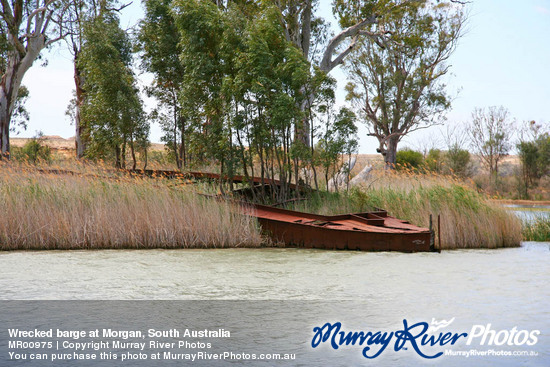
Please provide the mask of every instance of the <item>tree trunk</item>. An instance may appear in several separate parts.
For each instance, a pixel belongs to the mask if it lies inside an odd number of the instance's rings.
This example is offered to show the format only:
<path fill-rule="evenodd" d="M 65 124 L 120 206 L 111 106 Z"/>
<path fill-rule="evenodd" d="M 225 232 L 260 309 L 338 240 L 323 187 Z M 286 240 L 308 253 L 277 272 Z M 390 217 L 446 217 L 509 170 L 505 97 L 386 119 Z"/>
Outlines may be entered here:
<path fill-rule="evenodd" d="M 396 164 L 396 160 L 397 146 L 399 141 L 399 137 L 395 136 L 388 139 L 387 144 L 387 148 L 385 158 L 385 165 L 386 163 L 385 169 L 394 169 Z"/>
<path fill-rule="evenodd" d="M 4 158 L 9 159 L 10 146 L 9 137 L 9 129 L 10 115 L 8 114 L 9 108 L 4 106 L 8 104 L 7 97 L 4 93 L 0 92 L 0 138 L 1 150 L 0 159 Z"/>
<path fill-rule="evenodd" d="M 143 170 L 145 171 L 147 167 L 148 163 L 148 149 L 146 146 L 144 149 L 144 163 Z"/>
<path fill-rule="evenodd" d="M 121 150 L 119 146 L 117 144 L 115 147 L 115 167 L 120 169 L 122 168 L 121 159 Z"/>
<path fill-rule="evenodd" d="M 133 137 L 130 142 L 130 146 L 132 162 L 132 170 L 135 170 L 137 165 L 137 163 L 135 151 L 134 146 L 134 142 Z"/>
<path fill-rule="evenodd" d="M 78 159 L 83 158 L 87 148 L 87 139 L 85 131 L 81 118 L 81 107 L 84 102 L 84 91 L 83 86 L 84 82 L 82 77 L 81 72 L 77 65 L 78 54 L 75 55 L 74 68 L 74 76 L 76 96 L 75 107 L 75 141 L 76 155 Z"/>
<path fill-rule="evenodd" d="M 12 50 L 9 54 L 8 59 L 8 65 L 0 83 L 0 138 L 1 152 L 0 157 L 9 159 L 10 149 L 10 143 L 9 139 L 10 125 L 11 118 L 17 95 L 21 82 L 18 77 L 18 70 L 21 64 L 21 59 L 20 55 L 16 50 Z"/>
<path fill-rule="evenodd" d="M 176 103 L 174 103 L 173 110 L 173 134 L 172 147 L 175 157 L 176 161 L 177 169 L 181 171 L 182 169 L 182 165 L 181 146 L 178 146 L 177 138 L 178 136 L 178 111 Z"/>
<path fill-rule="evenodd" d="M 182 163 L 182 167 L 178 168 L 186 168 L 187 166 L 186 147 L 185 140 L 186 136 L 185 121 L 180 116 L 181 122 L 181 133 L 180 152 L 180 156 Z"/>
<path fill-rule="evenodd" d="M 32 65 L 45 45 L 45 38 L 43 34 L 37 36 L 29 39 L 23 56 L 17 49 L 15 45 L 16 41 L 13 39 L 13 35 L 8 34 L 8 44 L 11 49 L 8 52 L 8 60 L 6 69 L 2 76 L 0 84 L 0 159 L 3 158 L 9 159 L 10 149 L 9 136 L 10 124 L 13 111 L 21 83 L 24 75 Z"/>

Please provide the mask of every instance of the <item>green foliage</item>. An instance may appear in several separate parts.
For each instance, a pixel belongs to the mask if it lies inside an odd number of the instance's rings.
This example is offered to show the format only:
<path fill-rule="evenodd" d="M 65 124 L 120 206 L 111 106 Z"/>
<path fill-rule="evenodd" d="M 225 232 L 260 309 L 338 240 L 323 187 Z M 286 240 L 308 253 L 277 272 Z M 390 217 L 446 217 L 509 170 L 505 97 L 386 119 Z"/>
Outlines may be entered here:
<path fill-rule="evenodd" d="M 173 152 L 169 150 L 166 151 L 152 150 L 148 152 L 148 160 L 150 163 L 159 165 L 165 167 L 167 167 L 175 163 L 175 158 Z"/>
<path fill-rule="evenodd" d="M 183 85 L 185 69 L 180 60 L 180 56 L 183 50 L 180 40 L 180 34 L 170 7 L 171 0 L 149 0 L 144 2 L 145 10 L 145 16 L 140 25 L 137 47 L 141 54 L 141 69 L 153 74 L 154 78 L 152 85 L 146 89 L 147 94 L 153 97 L 159 102 L 149 117 L 158 122 L 164 133 L 162 139 L 175 157 L 176 164 L 180 169 L 188 163 L 190 128 L 187 117 L 179 98 Z"/>
<path fill-rule="evenodd" d="M 516 146 L 521 164 L 521 182 L 517 185 L 521 191 L 519 196 L 526 198 L 530 198 L 529 189 L 537 184 L 542 177 L 550 173 L 550 133 L 541 131 L 541 125 L 536 125 L 534 121 L 528 123 L 531 136 L 530 140 L 524 139 L 523 134 L 521 140 Z"/>
<path fill-rule="evenodd" d="M 114 14 L 105 13 L 85 24 L 83 38 L 84 42 L 78 63 L 84 77 L 84 87 L 86 95 L 82 109 L 82 123 L 90 130 L 90 146 L 86 153 L 89 157 L 100 158 L 114 157 L 116 167 L 125 167 L 126 146 L 130 147 L 134 158 L 134 149 L 139 147 L 146 149 L 149 127 L 143 116 L 142 103 L 139 96 L 134 75 L 131 69 L 132 57 L 132 47 L 128 36 L 119 26 L 119 20 Z"/>
<path fill-rule="evenodd" d="M 22 85 L 19 89 L 13 112 L 11 118 L 11 125 L 10 130 L 17 133 L 21 130 L 26 130 L 29 119 L 29 114 L 25 106 L 25 104 L 29 97 L 29 91 L 26 86 Z"/>
<path fill-rule="evenodd" d="M 342 156 L 347 155 L 351 160 L 351 155 L 357 152 L 358 146 L 356 119 L 355 113 L 347 108 L 342 107 L 333 119 L 329 111 L 324 130 L 318 145 L 319 155 L 319 163 L 324 169 L 326 185 L 328 189 L 330 170 L 334 174 L 340 171 L 348 162 L 341 161 Z"/>
<path fill-rule="evenodd" d="M 392 14 L 396 14 L 401 10 L 397 6 L 400 2 L 393 0 L 333 0 L 333 12 L 337 17 L 339 23 L 342 28 L 346 28 L 352 26 L 362 20 L 375 16 L 380 16 L 382 13 L 388 16 Z M 415 1 L 404 5 L 408 7 L 419 7 L 420 2 Z"/>
<path fill-rule="evenodd" d="M 399 169 L 403 168 L 410 169 L 410 168 L 419 169 L 424 162 L 424 158 L 422 153 L 413 150 L 408 148 L 397 151 L 396 160 L 396 168 Z"/>
<path fill-rule="evenodd" d="M 541 216 L 532 221 L 523 221 L 523 239 L 526 241 L 541 241 L 546 242 L 550 241 L 550 217 L 546 216 Z"/>
<path fill-rule="evenodd" d="M 536 142 L 527 142 L 523 141 L 517 144 L 518 154 L 522 167 L 522 174 L 524 183 L 525 193 L 524 192 L 525 197 L 528 197 L 527 191 L 530 184 L 532 184 L 540 177 L 538 164 L 539 160 L 539 151 Z"/>
<path fill-rule="evenodd" d="M 230 2 L 227 7 L 219 7 L 211 2 L 192 0 L 174 2 L 174 19 L 180 33 L 182 49 L 180 56 L 184 71 L 179 100 L 190 127 L 189 143 L 195 153 L 219 163 L 220 171 L 230 176 L 239 170 L 246 176 L 254 175 L 289 182 L 303 164 L 312 159 L 311 151 L 292 140 L 295 127 L 300 125 L 305 117 L 301 109 L 305 96 L 302 89 L 312 78 L 309 65 L 301 52 L 286 38 L 279 9 L 267 3 L 251 8 L 239 2 Z M 281 201 L 288 193 L 287 189 L 277 193 L 275 188 L 272 193 Z"/>
<path fill-rule="evenodd" d="M 538 168 L 541 176 L 546 175 L 550 175 L 550 133 L 546 133 L 540 137 L 536 142 L 538 151 L 539 151 L 539 155 L 537 163 Z"/>
<path fill-rule="evenodd" d="M 470 152 L 466 150 L 461 148 L 458 144 L 453 144 L 445 154 L 444 160 L 446 167 L 450 172 L 450 173 L 462 178 L 468 177 L 470 174 L 470 165 L 471 157 Z"/>
<path fill-rule="evenodd" d="M 339 1 L 335 2 L 336 13 L 339 15 L 342 26 L 348 26 L 362 19 L 375 15 L 378 22 L 377 26 L 381 33 L 380 37 L 366 37 L 360 40 L 346 64 L 346 70 L 351 80 L 347 87 L 347 99 L 351 101 L 369 129 L 369 134 L 376 137 L 380 144 L 379 150 L 384 156 L 388 166 L 395 164 L 397 146 L 402 137 L 414 130 L 441 122 L 443 113 L 449 108 L 451 99 L 446 92 L 442 77 L 449 69 L 446 62 L 454 50 L 461 35 L 465 17 L 459 8 L 441 6 L 437 4 L 425 1 L 400 2 L 387 0 L 381 1 Z"/>
<path fill-rule="evenodd" d="M 425 159 L 425 161 L 426 169 L 432 172 L 440 173 L 442 172 L 443 158 L 443 153 L 441 150 L 437 149 L 430 149 Z"/>
<path fill-rule="evenodd" d="M 27 162 L 31 164 L 35 164 L 43 162 L 50 162 L 52 158 L 51 149 L 47 146 L 43 144 L 42 133 L 39 132 L 34 138 L 28 140 L 24 145 L 24 146 L 18 149 L 17 148 L 13 149 L 12 155 L 14 159 Z"/>

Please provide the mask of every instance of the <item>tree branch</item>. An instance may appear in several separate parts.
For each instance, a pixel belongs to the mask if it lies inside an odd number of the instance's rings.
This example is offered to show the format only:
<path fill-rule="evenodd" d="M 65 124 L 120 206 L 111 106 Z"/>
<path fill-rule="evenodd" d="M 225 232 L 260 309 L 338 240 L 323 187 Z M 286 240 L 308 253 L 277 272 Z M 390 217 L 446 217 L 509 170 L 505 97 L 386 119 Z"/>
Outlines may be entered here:
<path fill-rule="evenodd" d="M 43 7 L 36 9 L 28 16 L 27 21 L 27 23 L 26 34 L 27 38 L 30 33 L 30 29 L 32 24 L 33 18 L 39 14 L 48 10 L 48 6 L 56 0 L 48 0 Z"/>
<path fill-rule="evenodd" d="M 347 28 L 331 39 L 324 52 L 320 67 L 321 71 L 328 72 L 341 63 L 345 57 L 350 53 L 355 45 L 354 41 L 334 60 L 332 60 L 332 56 L 339 45 L 346 39 L 352 37 L 356 37 L 361 30 L 365 27 L 377 23 L 377 16 L 372 16 L 352 26 Z"/>

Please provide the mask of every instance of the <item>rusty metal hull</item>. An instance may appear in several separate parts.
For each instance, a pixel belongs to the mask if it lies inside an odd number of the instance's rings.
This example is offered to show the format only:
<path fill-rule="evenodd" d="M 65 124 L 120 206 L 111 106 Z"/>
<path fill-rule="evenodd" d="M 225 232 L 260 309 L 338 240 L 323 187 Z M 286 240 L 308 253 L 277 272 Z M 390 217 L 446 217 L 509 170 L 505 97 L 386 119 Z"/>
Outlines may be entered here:
<path fill-rule="evenodd" d="M 247 214 L 257 218 L 264 232 L 270 236 L 274 241 L 281 242 L 288 246 L 336 250 L 387 251 L 416 252 L 425 252 L 430 251 L 430 242 L 431 234 L 428 229 L 414 226 L 409 223 L 387 215 L 385 211 L 341 215 L 337 216 L 323 216 L 258 205 L 254 205 L 244 209 Z"/>

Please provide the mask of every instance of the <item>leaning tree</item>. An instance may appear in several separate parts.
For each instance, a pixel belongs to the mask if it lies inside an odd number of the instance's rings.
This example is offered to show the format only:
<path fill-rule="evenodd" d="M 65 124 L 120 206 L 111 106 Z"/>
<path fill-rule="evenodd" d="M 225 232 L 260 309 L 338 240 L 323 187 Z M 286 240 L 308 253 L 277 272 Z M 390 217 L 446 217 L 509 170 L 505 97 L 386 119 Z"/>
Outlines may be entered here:
<path fill-rule="evenodd" d="M 1 21 L 0 25 L 1 39 L 1 56 L 0 65 L 2 76 L 0 83 L 0 157 L 9 157 L 10 146 L 9 141 L 10 125 L 17 102 L 22 81 L 25 74 L 39 57 L 42 50 L 65 37 L 67 33 L 63 23 L 67 10 L 67 3 L 63 0 L 39 0 L 35 1 L 13 0 L 1 0 Z"/>

